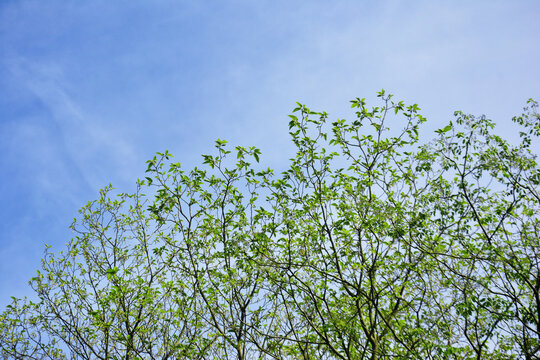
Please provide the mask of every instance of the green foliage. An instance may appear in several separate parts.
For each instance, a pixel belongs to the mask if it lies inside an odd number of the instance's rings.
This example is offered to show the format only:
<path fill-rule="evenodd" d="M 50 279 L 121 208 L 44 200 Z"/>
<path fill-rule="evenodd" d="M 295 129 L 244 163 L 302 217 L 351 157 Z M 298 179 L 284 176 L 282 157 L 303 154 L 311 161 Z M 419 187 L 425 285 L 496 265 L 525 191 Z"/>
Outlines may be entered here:
<path fill-rule="evenodd" d="M 520 128 L 521 142 L 515 146 L 494 133 L 494 123 L 483 117 L 473 117 L 456 111 L 455 120 L 437 131 L 434 140 L 420 143 L 419 128 L 425 121 L 418 106 L 396 102 L 383 91 L 379 92 L 380 106 L 368 108 L 364 98 L 351 101 L 355 120 L 338 119 L 330 123 L 326 112 L 315 112 L 300 103 L 289 117 L 289 134 L 297 150 L 287 170 L 278 175 L 259 166 L 261 151 L 255 147 L 231 149 L 224 140 L 216 140 L 216 154 L 203 156 L 203 167 L 186 171 L 165 151 L 147 162 L 147 175 L 134 194 L 110 195 L 112 187 L 103 188 L 100 198 L 84 206 L 72 227 L 76 235 L 64 253 L 46 253 L 39 273 L 30 281 L 38 299 L 34 302 L 17 299 L 0 315 L 0 354 L 5 358 L 64 359 L 538 359 L 540 352 L 540 247 L 539 196 L 540 170 L 530 148 L 534 136 L 540 135 L 537 104 L 530 100 L 524 114 L 513 119 Z"/>

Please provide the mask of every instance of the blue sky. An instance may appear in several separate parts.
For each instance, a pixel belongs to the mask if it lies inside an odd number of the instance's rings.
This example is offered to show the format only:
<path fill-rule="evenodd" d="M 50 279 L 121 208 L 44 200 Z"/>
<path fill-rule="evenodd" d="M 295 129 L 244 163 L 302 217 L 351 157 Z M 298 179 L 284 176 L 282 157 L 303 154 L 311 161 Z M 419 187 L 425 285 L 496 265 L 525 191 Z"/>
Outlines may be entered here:
<path fill-rule="evenodd" d="M 46 1 L 6 0 L 0 3 L 0 256 L 0 307 L 8 303 L 10 297 L 30 294 L 26 281 L 35 274 L 46 243 L 59 252 L 72 235 L 68 227 L 80 206 L 97 197 L 99 189 L 111 182 L 119 191 L 134 191 L 136 179 L 144 176 L 145 163 L 155 152 L 167 149 L 188 168 L 200 162 L 200 154 L 212 152 L 215 138 L 226 139 L 235 144 L 255 145 L 263 149 L 262 161 L 274 168 L 284 167 L 290 154 L 286 119 L 296 101 L 330 113 L 331 118 L 351 116 L 348 101 L 358 96 L 374 100 L 376 91 L 383 88 L 409 103 L 418 103 L 427 117 L 426 136 L 452 119 L 453 110 L 490 116 L 506 133 L 512 130 L 511 116 L 518 114 L 528 98 L 540 99 L 540 21 L 540 1 L 521 1 L 255 1 L 96 1 L 86 2 L 51 0 Z"/>

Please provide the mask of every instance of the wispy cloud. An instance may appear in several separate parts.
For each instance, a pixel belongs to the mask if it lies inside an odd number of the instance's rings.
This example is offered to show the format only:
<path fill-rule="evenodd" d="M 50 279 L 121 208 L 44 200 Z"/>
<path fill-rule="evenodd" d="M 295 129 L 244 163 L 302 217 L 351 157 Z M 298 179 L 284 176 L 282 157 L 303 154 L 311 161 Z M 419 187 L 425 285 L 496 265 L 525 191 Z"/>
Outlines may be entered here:
<path fill-rule="evenodd" d="M 13 130 L 28 138 L 27 144 L 32 144 L 29 148 L 23 150 L 41 158 L 41 163 L 51 164 L 60 159 L 64 163 L 63 168 L 71 174 L 76 174 L 88 188 L 94 189 L 104 185 L 103 180 L 112 165 L 120 173 L 131 173 L 125 165 L 133 162 L 133 144 L 121 137 L 117 136 L 103 125 L 97 121 L 90 111 L 83 109 L 70 92 L 74 85 L 66 81 L 62 66 L 51 62 L 47 63 L 41 63 L 20 57 L 11 59 L 8 63 L 16 81 L 34 95 L 50 114 L 46 120 L 38 123 L 22 122 L 15 126 Z M 51 183 L 60 176 L 64 178 L 58 168 L 53 167 L 40 179 L 44 183 Z M 107 159 L 98 163 L 97 159 Z"/>

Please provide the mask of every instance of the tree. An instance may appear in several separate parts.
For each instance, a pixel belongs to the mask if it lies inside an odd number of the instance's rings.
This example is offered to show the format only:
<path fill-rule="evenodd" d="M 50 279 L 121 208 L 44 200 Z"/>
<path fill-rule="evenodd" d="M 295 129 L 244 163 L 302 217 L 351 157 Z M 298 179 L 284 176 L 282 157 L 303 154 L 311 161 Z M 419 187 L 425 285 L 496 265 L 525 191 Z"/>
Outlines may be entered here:
<path fill-rule="evenodd" d="M 222 139 L 216 142 L 217 154 L 203 156 L 203 167 L 185 171 L 166 151 L 148 161 L 147 178 L 139 180 L 136 193 L 113 195 L 110 185 L 101 191 L 100 198 L 84 206 L 72 227 L 76 234 L 64 252 L 45 254 L 40 272 L 29 282 L 36 293 L 36 300 L 14 299 L 0 317 L 0 347 L 3 358 L 62 359 L 538 359 L 540 355 L 540 192 L 540 169 L 530 149 L 532 138 L 540 135 L 540 120 L 536 102 L 530 100 L 522 115 L 512 119 L 520 129 L 520 142 L 515 145 L 495 134 L 493 121 L 456 112 L 454 121 L 438 131 L 432 141 L 420 143 L 419 128 L 426 121 L 417 105 L 407 106 L 380 91 L 381 106 L 368 108 L 364 99 L 352 100 L 355 119 L 329 122 L 327 113 L 315 112 L 300 103 L 290 116 L 289 132 L 297 151 L 286 171 L 277 175 L 259 165 L 260 152 L 256 147 L 230 149 Z"/>

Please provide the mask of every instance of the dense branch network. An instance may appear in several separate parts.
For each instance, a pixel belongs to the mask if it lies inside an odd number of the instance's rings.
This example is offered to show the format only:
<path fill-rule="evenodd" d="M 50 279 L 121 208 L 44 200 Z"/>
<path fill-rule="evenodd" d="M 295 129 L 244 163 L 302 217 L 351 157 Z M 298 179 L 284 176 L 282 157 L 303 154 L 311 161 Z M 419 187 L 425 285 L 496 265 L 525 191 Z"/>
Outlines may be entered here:
<path fill-rule="evenodd" d="M 289 133 L 296 150 L 286 171 L 277 175 L 259 164 L 261 152 L 255 146 L 230 148 L 225 140 L 216 141 L 216 155 L 204 155 L 202 167 L 186 171 L 165 151 L 148 162 L 147 174 L 133 194 L 112 195 L 112 186 L 102 190 L 99 199 L 86 204 L 72 227 L 76 234 L 63 253 L 46 252 L 40 272 L 29 282 L 36 295 L 32 300 L 15 299 L 0 316 L 0 355 L 6 359 L 456 359 L 538 359 L 540 355 L 540 249 L 539 196 L 540 170 L 531 150 L 532 138 L 540 135 L 540 118 L 532 99 L 522 115 L 513 119 L 520 128 L 521 143 L 512 144 L 495 134 L 492 121 L 460 113 L 429 142 L 420 142 L 419 129 L 426 120 L 417 105 L 406 106 L 381 90 L 379 107 L 368 108 L 364 99 L 353 99 L 354 119 L 329 122 L 327 113 L 315 112 L 300 103 L 290 116 Z"/>

